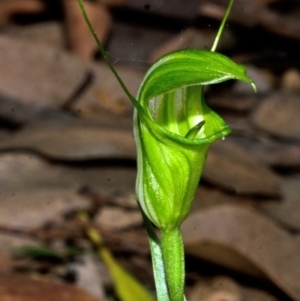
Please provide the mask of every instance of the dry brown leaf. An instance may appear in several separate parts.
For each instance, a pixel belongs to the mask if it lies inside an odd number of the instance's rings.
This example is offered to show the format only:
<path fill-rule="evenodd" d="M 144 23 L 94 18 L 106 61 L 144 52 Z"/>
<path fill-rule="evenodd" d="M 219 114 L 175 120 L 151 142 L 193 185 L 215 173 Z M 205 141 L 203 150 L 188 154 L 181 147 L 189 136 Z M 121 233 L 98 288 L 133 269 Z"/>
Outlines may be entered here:
<path fill-rule="evenodd" d="M 257 134 L 254 129 L 249 122 L 244 116 L 238 116 L 230 115 L 228 116 L 224 116 L 224 119 L 228 125 L 229 125 L 232 130 L 232 134 L 237 136 L 240 137 L 257 137 Z M 231 139 L 231 135 L 227 138 Z"/>
<path fill-rule="evenodd" d="M 246 66 L 247 70 L 247 75 L 255 82 L 257 89 L 258 92 L 263 95 L 268 93 L 273 92 L 274 89 L 277 83 L 277 79 L 272 72 L 258 68 L 252 65 L 248 65 Z M 234 87 L 233 91 L 238 94 L 249 94 L 253 96 L 253 90 L 251 86 L 250 85 L 240 81 L 236 81 L 234 85 Z"/>
<path fill-rule="evenodd" d="M 238 284 L 229 278 L 220 276 L 221 277 L 214 278 L 211 282 L 206 282 L 202 281 L 194 286 L 188 298 L 189 301 L 200 301 L 198 300 L 205 301 L 242 301 L 242 293 L 241 289 Z"/>
<path fill-rule="evenodd" d="M 143 223 L 142 216 L 139 210 L 132 211 L 132 210 L 129 211 L 122 208 L 114 207 L 115 208 L 105 207 L 96 215 L 95 219 L 95 223 L 101 227 L 114 230 L 124 230 L 124 229 L 140 225 Z"/>
<path fill-rule="evenodd" d="M 253 113 L 251 117 L 251 120 L 255 126 L 269 133 L 274 136 L 286 139 L 300 139 L 300 127 L 298 126 L 300 118 L 300 107 L 299 96 L 298 94 L 284 93 L 277 93 L 271 95 L 261 102 L 257 108 Z"/>
<path fill-rule="evenodd" d="M 271 32 L 292 39 L 299 40 L 300 38 L 298 34 L 300 30 L 300 25 L 299 18 L 289 16 L 291 15 L 280 14 L 266 7 L 259 5 L 247 5 L 247 9 L 245 9 L 246 5 L 244 1 L 242 1 L 236 5 L 233 6 L 230 12 L 229 19 L 244 25 L 245 26 L 253 27 L 259 25 L 264 27 Z M 207 3 L 205 2 L 200 5 L 199 9 L 199 13 L 202 15 L 220 20 L 223 18 L 227 5 L 221 5 L 213 3 Z"/>
<path fill-rule="evenodd" d="M 33 279 L 28 276 L 19 275 L 15 274 L 0 274 L 0 300 L 25 301 L 35 301 L 39 300 L 48 301 L 52 301 L 56 300 L 63 301 L 101 301 L 102 299 L 93 296 L 89 294 L 83 290 L 77 287 L 65 284 L 52 282 L 48 280 Z"/>
<path fill-rule="evenodd" d="M 282 223 L 289 228 L 300 232 L 300 175 L 290 177 L 286 177 L 282 182 L 281 188 L 283 199 L 279 201 L 267 201 L 258 203 L 257 206 L 269 215 L 275 219 Z"/>
<path fill-rule="evenodd" d="M 0 90 L 6 95 L 28 103 L 33 103 L 53 107 L 61 106 L 65 102 L 84 79 L 89 69 L 85 63 L 70 55 L 39 43 L 35 43 L 25 40 L 1 36 L 0 41 L 1 52 L 0 61 L 1 68 L 0 79 Z"/>
<path fill-rule="evenodd" d="M 210 49 L 213 44 L 215 37 L 215 32 L 208 32 L 198 30 L 191 28 L 189 28 L 167 41 L 150 54 L 149 59 L 150 62 L 153 63 L 162 56 L 170 52 L 175 51 L 181 49 Z M 228 48 L 233 47 L 234 43 L 235 43 L 233 35 L 231 34 L 229 30 L 225 30 L 218 46 L 218 50 L 221 51 Z"/>
<path fill-rule="evenodd" d="M 39 227 L 50 221 L 58 220 L 64 214 L 76 210 L 89 208 L 89 203 L 86 197 L 78 194 L 78 189 L 86 185 L 102 196 L 113 196 L 118 195 L 125 203 L 134 193 L 134 186 L 136 174 L 135 169 L 110 167 L 96 167 L 88 169 L 81 167 L 68 167 L 50 164 L 35 156 L 30 154 L 11 153 L 0 155 L 0 175 L 1 191 L 0 214 L 0 224 L 13 227 L 28 228 Z"/>
<path fill-rule="evenodd" d="M 0 156 L 0 181 L 2 189 L 1 193 L 0 212 L 0 225 L 20 227 L 38 227 L 49 221 L 60 217 L 61 214 L 79 208 L 86 209 L 89 204 L 84 198 L 76 195 L 76 184 L 71 181 L 70 177 L 62 176 L 61 170 L 29 154 L 8 154 Z"/>
<path fill-rule="evenodd" d="M 40 13 L 45 10 L 46 7 L 44 2 L 40 0 L 25 0 L 27 1 L 21 0 L 2 0 L 0 3 L 0 8 L 1 12 L 0 17 L 0 26 L 2 26 L 9 22 L 14 15 L 17 14 L 31 14 Z"/>
<path fill-rule="evenodd" d="M 121 6 L 125 4 L 128 1 L 126 0 L 96 0 L 96 2 L 98 2 L 109 7 Z"/>
<path fill-rule="evenodd" d="M 7 273 L 12 271 L 13 267 L 13 260 L 11 256 L 7 253 L 0 251 L 0 273 Z"/>
<path fill-rule="evenodd" d="M 194 29 L 187 29 L 187 30 L 169 40 L 162 45 L 150 54 L 149 59 L 150 62 L 153 63 L 162 56 L 170 52 L 183 48 L 191 48 L 186 46 L 190 43 L 197 33 L 198 32 Z"/>
<path fill-rule="evenodd" d="M 91 64 L 83 61 L 65 52 L 54 49 L 41 43 L 3 36 L 0 36 L 0 43 L 1 50 L 0 63 L 1 67 L 0 82 L 0 89 L 3 94 L 27 103 L 33 103 L 38 106 L 63 107 L 74 93 L 86 80 L 88 74 L 91 74 L 93 82 L 69 107 L 77 111 L 82 110 L 82 115 L 89 115 L 98 116 L 103 113 L 103 109 L 114 112 L 120 113 L 120 104 L 122 113 L 124 112 L 132 114 L 132 105 L 109 69 L 105 64 Z M 118 71 L 121 77 L 124 81 L 133 95 L 135 96 L 144 73 L 132 70 L 128 68 L 120 68 Z M 103 101 L 97 92 L 100 90 L 106 95 L 108 100 Z M 90 109 L 90 114 L 83 114 Z M 30 68 L 27 66 L 35 66 L 35 68 Z"/>
<path fill-rule="evenodd" d="M 37 104 L 33 103 L 25 103 L 21 101 L 0 94 L 0 117 L 2 120 L 6 120 L 12 124 L 20 125 L 25 123 L 34 122 L 38 120 L 44 120 L 42 121 L 51 120 L 54 122 L 62 122 L 70 119 L 74 119 L 74 116 L 73 116 L 55 108 L 50 107 L 46 105 Z M 0 139 L 0 141 L 5 141 L 5 139 Z"/>
<path fill-rule="evenodd" d="M 214 108 L 218 108 L 222 109 L 229 110 L 236 112 L 247 112 L 253 108 L 259 100 L 259 98 L 255 95 L 242 95 L 238 94 L 234 95 L 230 94 L 232 95 L 224 96 L 220 96 L 207 98 L 207 101 L 208 105 Z"/>
<path fill-rule="evenodd" d="M 89 60 L 93 59 L 94 54 L 97 47 L 93 37 L 90 32 L 80 10 L 77 0 L 62 0 L 64 7 L 65 14 L 66 30 L 68 35 L 69 45 L 71 49 L 75 54 L 84 59 Z M 105 6 L 100 3 L 96 2 L 85 2 L 85 8 L 90 21 L 93 26 L 98 37 L 103 44 L 107 37 L 111 27 L 112 23 L 111 16 L 109 12 Z"/>
<path fill-rule="evenodd" d="M 16 235 L 13 231 L 9 232 L 10 231 L 4 232 L 2 228 L 2 230 L 0 233 L 0 252 L 5 252 L 9 254 L 16 248 L 19 248 L 24 246 L 33 247 L 40 247 L 40 244 L 36 239 L 25 236 L 20 235 Z M 6 264 L 12 265 L 12 259 L 10 263 L 10 261 L 8 261 L 2 265 L 2 262 L 0 262 L 1 266 L 4 268 L 0 268 L 0 272 L 4 271 L 5 270 L 2 270 L 7 268 Z M 1 223 L 1 217 L 4 215 L 0 214 L 0 218 L 1 228 L 3 227 L 4 228 L 8 226 Z M 15 217 L 18 217 L 18 213 L 13 219 L 12 217 L 13 215 L 9 216 L 10 220 L 14 220 Z M 29 226 L 31 225 L 29 224 L 23 223 L 22 227 Z M 4 210 L 3 214 L 8 213 L 6 212 L 8 211 Z M 34 201 L 38 202 L 38 199 Z M 15 266 L 10 268 L 13 268 L 11 269 L 15 268 Z"/>
<path fill-rule="evenodd" d="M 41 22 L 37 23 L 29 24 L 25 26 L 20 24 L 13 24 L 7 27 L 5 31 L 5 35 L 13 38 L 25 40 L 29 43 L 41 43 L 49 47 L 55 48 L 55 49 L 64 51 L 66 44 L 65 39 L 66 41 L 65 32 L 62 23 L 57 20 L 53 21 Z"/>
<path fill-rule="evenodd" d="M 222 276 L 218 276 L 208 280 L 204 279 L 196 283 L 196 285 L 192 288 L 190 293 L 187 299 L 190 301 L 248 301 L 276 301 L 277 299 L 273 296 L 263 290 L 247 287 L 242 286 L 237 283 L 232 279 L 228 277 Z"/>
<path fill-rule="evenodd" d="M 240 194 L 251 195 L 249 194 L 273 197 L 278 197 L 280 194 L 280 177 L 273 172 L 266 166 L 249 153 L 238 146 L 228 141 L 218 141 L 213 143 L 209 150 L 207 159 L 203 173 L 203 178 L 208 181 L 224 188 Z"/>
<path fill-rule="evenodd" d="M 241 136 L 234 142 L 247 151 L 251 153 L 257 158 L 269 165 L 272 165 L 278 167 L 291 168 L 300 167 L 300 145 L 296 144 L 287 143 L 269 139 L 265 139 L 258 141 L 255 137 L 257 137 L 257 133 L 253 139 L 241 139 Z"/>
<path fill-rule="evenodd" d="M 292 236 L 261 215 L 253 209 L 245 208 L 237 205 L 225 204 L 226 205 L 215 206 L 209 209 L 195 212 L 189 216 L 182 226 L 183 235 L 187 253 L 191 255 L 197 256 L 242 272 L 261 277 L 267 277 L 290 296 L 296 300 L 300 300 L 300 285 L 299 281 L 300 267 L 299 255 L 300 251 L 300 243 Z"/>
<path fill-rule="evenodd" d="M 290 68 L 283 74 L 281 82 L 281 86 L 283 90 L 288 91 L 300 91 L 300 73 L 297 69 L 293 68 Z"/>
<path fill-rule="evenodd" d="M 211 207 L 226 204 L 241 204 L 245 206 L 250 206 L 250 208 L 257 203 L 253 198 L 247 197 L 239 196 L 235 194 L 226 193 L 221 190 L 219 190 L 214 187 L 208 187 L 201 185 L 197 189 L 192 205 L 192 212 L 199 210 L 204 210 Z"/>
<path fill-rule="evenodd" d="M 75 111 L 82 116 L 86 118 L 98 119 L 102 116 L 110 112 L 116 115 L 113 119 L 116 124 L 118 122 L 120 115 L 127 115 L 132 121 L 133 106 L 115 78 L 106 64 L 101 64 L 99 63 L 92 66 L 94 77 L 93 83 L 87 91 L 78 97 L 75 103 L 70 107 Z M 144 74 L 145 73 L 126 67 L 119 67 L 118 70 L 119 76 L 122 78 L 132 95 L 136 95 Z"/>
<path fill-rule="evenodd" d="M 45 156 L 62 160 L 84 160 L 117 158 L 122 159 L 135 159 L 136 152 L 133 135 L 131 130 L 123 130 L 105 127 L 93 124 L 87 124 L 79 120 L 76 120 L 64 122 L 62 119 L 60 123 L 56 121 L 50 122 L 44 122 L 34 123 L 29 126 L 24 128 L 8 138 L 0 142 L 0 150 L 13 150 L 24 149 L 36 151 Z"/>

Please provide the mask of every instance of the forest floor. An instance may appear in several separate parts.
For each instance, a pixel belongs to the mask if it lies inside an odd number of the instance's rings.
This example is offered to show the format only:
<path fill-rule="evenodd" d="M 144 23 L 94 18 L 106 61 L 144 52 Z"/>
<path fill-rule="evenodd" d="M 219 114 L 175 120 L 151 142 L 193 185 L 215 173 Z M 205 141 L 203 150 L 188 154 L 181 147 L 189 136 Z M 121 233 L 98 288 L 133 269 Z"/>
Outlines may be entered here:
<path fill-rule="evenodd" d="M 75 0 L 2 0 L 0 4 L 0 276 L 0 300 L 60 300 L 113 301 L 122 299 L 115 290 L 115 280 L 110 276 L 111 270 L 97 253 L 87 234 L 89 229 L 96 229 L 116 261 L 132 274 L 146 288 L 155 293 L 147 235 L 135 199 L 136 153 L 132 130 L 133 107 L 101 57 L 81 15 Z M 205 95 L 208 105 L 221 115 L 233 129 L 229 137 L 212 145 L 190 215 L 182 226 L 186 255 L 186 292 L 188 301 L 241 301 L 300 300 L 300 21 L 300 2 L 295 0 L 236 0 L 217 50 L 246 66 L 258 89 L 256 95 L 247 84 L 232 81 L 208 87 Z M 168 52 L 183 48 L 210 49 L 227 4 L 225 0 L 99 0 L 86 2 L 87 11 L 115 67 L 133 95 L 135 95 L 146 71 L 157 58 Z M 83 212 L 90 217 L 83 222 Z"/>

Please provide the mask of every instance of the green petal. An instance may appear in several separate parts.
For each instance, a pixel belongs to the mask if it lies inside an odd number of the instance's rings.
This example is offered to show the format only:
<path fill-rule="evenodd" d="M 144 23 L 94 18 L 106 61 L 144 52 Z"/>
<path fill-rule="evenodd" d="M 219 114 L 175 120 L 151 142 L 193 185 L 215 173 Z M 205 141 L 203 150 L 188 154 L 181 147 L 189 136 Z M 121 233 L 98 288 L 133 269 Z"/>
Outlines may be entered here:
<path fill-rule="evenodd" d="M 148 105 L 147 103 L 150 99 L 163 94 L 168 93 L 179 88 L 194 85 L 204 85 L 220 83 L 227 80 L 234 79 L 240 80 L 250 84 L 254 85 L 252 80 L 246 76 L 246 69 L 242 66 L 237 64 L 227 57 L 221 54 L 214 52 L 202 50 L 181 50 L 166 55 L 157 61 L 148 71 L 141 85 L 138 98 L 143 107 Z"/>

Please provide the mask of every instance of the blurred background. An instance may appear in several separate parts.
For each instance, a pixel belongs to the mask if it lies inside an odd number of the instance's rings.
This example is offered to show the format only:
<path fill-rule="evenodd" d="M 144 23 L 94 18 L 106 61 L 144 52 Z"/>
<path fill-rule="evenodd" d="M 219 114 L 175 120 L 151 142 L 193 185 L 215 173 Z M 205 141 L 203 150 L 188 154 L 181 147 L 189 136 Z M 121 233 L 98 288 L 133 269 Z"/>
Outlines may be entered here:
<path fill-rule="evenodd" d="M 83 300 L 108 301 L 123 300 L 115 289 L 116 281 L 125 281 L 111 276 L 111 268 L 103 258 L 97 256 L 94 243 L 88 238 L 88 229 L 94 228 L 103 239 L 103 245 L 126 270 L 145 288 L 154 294 L 154 285 L 147 237 L 134 195 L 136 168 L 136 154 L 132 130 L 133 107 L 103 60 L 74 0 L 0 0 L 0 300 Z M 191 213 L 182 227 L 186 251 L 186 292 L 188 301 L 300 300 L 300 29 L 300 2 L 296 0 L 236 0 L 234 4 L 217 50 L 246 66 L 258 89 L 256 95 L 247 84 L 231 81 L 206 88 L 206 102 L 232 126 L 232 135 L 212 145 Z M 166 53 L 183 48 L 210 49 L 228 3 L 224 0 L 85 0 L 86 10 L 97 33 L 115 67 L 134 96 L 145 73 L 154 61 Z M 82 211 L 89 219 L 82 219 Z"/>

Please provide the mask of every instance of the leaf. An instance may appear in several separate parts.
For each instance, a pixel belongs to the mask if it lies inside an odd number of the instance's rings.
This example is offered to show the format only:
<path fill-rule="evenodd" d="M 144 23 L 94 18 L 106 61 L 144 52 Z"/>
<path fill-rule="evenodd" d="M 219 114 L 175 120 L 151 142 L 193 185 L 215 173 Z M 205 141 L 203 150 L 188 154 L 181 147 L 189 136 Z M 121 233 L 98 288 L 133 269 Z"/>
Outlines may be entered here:
<path fill-rule="evenodd" d="M 111 196 L 123 203 L 132 204 L 136 205 L 135 201 L 130 200 L 133 193 L 134 182 L 136 175 L 136 171 L 127 167 L 122 167 L 118 168 L 109 166 L 96 166 L 86 169 L 79 166 L 64 166 L 50 163 L 45 161 L 41 158 L 29 153 L 5 153 L 0 156 L 0 177 L 1 189 L 0 212 L 0 223 L 9 227 L 24 228 L 35 228 L 42 227 L 45 223 L 55 220 L 60 216 L 78 209 L 85 209 L 89 208 L 90 204 L 85 196 L 78 194 L 79 187 L 87 186 L 101 196 Z M 18 245 L 25 243 L 23 238 L 15 236 L 12 241 L 18 240 Z M 114 195 L 117 190 L 119 196 Z M 1 245 L 6 247 L 7 243 Z"/>
<path fill-rule="evenodd" d="M 81 18 L 81 12 L 76 1 L 64 0 L 62 2 L 64 7 L 65 15 L 66 30 L 68 35 L 70 47 L 75 54 L 84 59 L 88 60 L 92 60 L 95 50 L 96 46 L 93 37 L 89 33 L 88 29 L 83 18 Z M 112 19 L 110 13 L 106 7 L 101 3 L 90 2 L 86 2 L 85 5 L 87 11 L 100 40 L 104 43 L 107 37 L 112 26 Z"/>
<path fill-rule="evenodd" d="M 123 129 L 114 128 L 95 123 L 87 123 L 81 120 L 72 119 L 68 120 L 53 120 L 49 122 L 44 121 L 38 122 L 34 122 L 24 127 L 13 135 L 4 140 L 0 141 L 0 148 L 2 151 L 24 149 L 35 151 L 47 157 L 62 160 L 72 160 L 77 161 L 84 160 L 112 158 L 125 159 L 134 159 L 136 151 L 132 134 L 129 130 Z"/>
<path fill-rule="evenodd" d="M 148 71 L 141 85 L 139 95 L 139 99 L 144 106 L 149 99 L 157 96 L 183 87 L 195 85 L 206 85 L 219 83 L 227 80 L 234 79 L 240 80 L 250 84 L 255 88 L 253 81 L 248 77 L 246 75 L 246 69 L 242 66 L 237 64 L 227 57 L 221 54 L 214 52 L 202 50 L 181 50 L 166 55 L 156 62 Z"/>
<path fill-rule="evenodd" d="M 207 181 L 226 189 L 242 195 L 258 195 L 266 197 L 280 197 L 280 191 L 281 177 L 279 176 L 267 166 L 250 153 L 237 145 L 227 140 L 225 141 L 218 141 L 211 146 L 207 157 L 206 164 L 203 171 L 202 177 Z"/>
<path fill-rule="evenodd" d="M 103 300 L 88 293 L 84 290 L 74 286 L 66 284 L 54 282 L 47 279 L 42 280 L 30 278 L 29 276 L 19 275 L 18 273 L 10 274 L 6 273 L 4 274 L 0 273 L 0 300 L 27 301 L 34 301 L 38 300 L 49 301 L 57 300 L 62 301 L 103 301 Z"/>
<path fill-rule="evenodd" d="M 93 243 L 97 249 L 99 255 L 107 266 L 109 270 L 111 276 L 113 280 L 115 289 L 118 296 L 121 301 L 155 301 L 151 295 L 136 278 L 135 278 L 117 262 L 108 248 L 103 245 L 103 240 L 101 235 L 98 230 L 92 227 L 87 227 L 86 233 L 89 238 Z M 77 215 L 82 221 L 87 222 L 89 218 L 85 212 L 82 212 Z"/>
<path fill-rule="evenodd" d="M 259 105 L 253 113 L 251 117 L 252 123 L 257 127 L 265 131 L 272 136 L 287 140 L 293 140 L 300 141 L 300 127 L 298 126 L 299 122 L 300 114 L 300 110 L 299 93 L 276 93 L 267 98 L 262 102 Z"/>
<path fill-rule="evenodd" d="M 281 223 L 290 229 L 296 231 L 300 231 L 300 221 L 299 217 L 300 209 L 300 174 L 296 175 L 290 176 L 283 178 L 281 186 L 282 198 L 280 201 L 276 200 L 271 200 L 262 202 L 258 202 L 257 207 L 268 215 Z"/>
<path fill-rule="evenodd" d="M 107 266 L 113 279 L 114 285 L 117 293 L 121 301 L 155 301 L 155 300 L 148 291 L 144 288 L 142 284 L 119 264 L 114 258 L 110 251 L 106 248 L 103 247 L 100 251 L 101 256 L 103 260 Z"/>
<path fill-rule="evenodd" d="M 69 248 L 65 251 L 62 253 L 57 252 L 57 251 L 47 247 L 33 246 L 20 246 L 22 247 L 17 247 L 12 250 L 13 254 L 17 256 L 28 256 L 33 257 L 37 259 L 44 260 L 52 260 L 57 262 L 59 261 L 60 262 L 66 259 L 79 254 L 81 251 L 77 248 Z"/>
<path fill-rule="evenodd" d="M 299 260 L 300 244 L 295 238 L 272 222 L 264 216 L 260 214 L 251 207 L 232 204 L 226 204 L 215 206 L 201 211 L 197 211 L 190 215 L 182 226 L 182 230 L 185 244 L 186 252 L 191 255 L 197 256 L 202 258 L 238 271 L 259 277 L 267 277 L 288 294 L 293 300 L 300 300 L 300 287 L 299 278 L 300 264 Z"/>
<path fill-rule="evenodd" d="M 13 254 L 19 256 L 29 256 L 40 259 L 51 260 L 58 261 L 62 261 L 63 257 L 55 251 L 49 248 L 43 247 L 21 246 L 23 247 L 14 248 L 13 250 Z"/>

